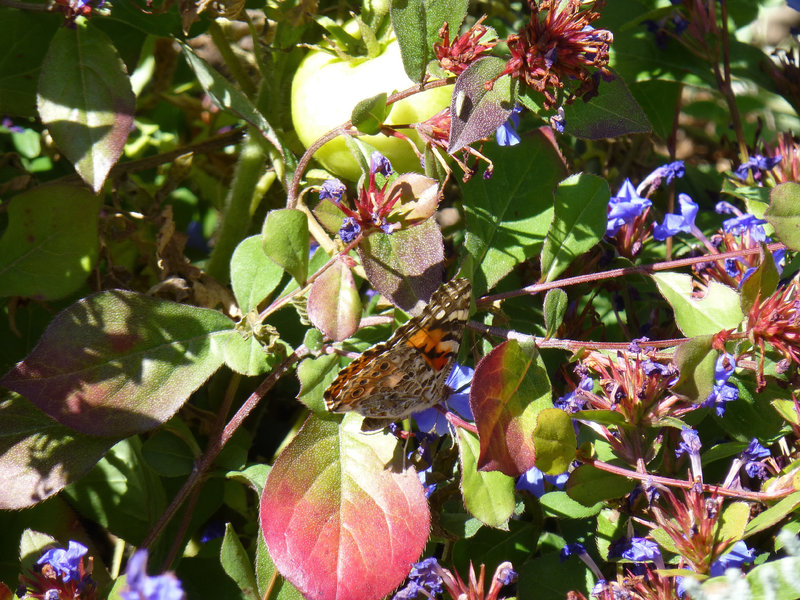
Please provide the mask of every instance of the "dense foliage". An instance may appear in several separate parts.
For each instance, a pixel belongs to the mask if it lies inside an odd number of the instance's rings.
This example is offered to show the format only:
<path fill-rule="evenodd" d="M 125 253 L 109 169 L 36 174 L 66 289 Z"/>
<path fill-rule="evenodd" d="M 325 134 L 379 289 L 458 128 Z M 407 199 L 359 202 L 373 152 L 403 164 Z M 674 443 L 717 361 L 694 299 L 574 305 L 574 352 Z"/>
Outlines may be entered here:
<path fill-rule="evenodd" d="M 736 0 L 533 0 L 522 2 L 450 0 L 265 0 L 0 1 L 0 300 L 0 391 L 0 597 L 162 600 L 201 598 L 348 600 L 431 598 L 610 599 L 800 598 L 800 257 L 800 119 L 800 59 L 793 2 Z"/>

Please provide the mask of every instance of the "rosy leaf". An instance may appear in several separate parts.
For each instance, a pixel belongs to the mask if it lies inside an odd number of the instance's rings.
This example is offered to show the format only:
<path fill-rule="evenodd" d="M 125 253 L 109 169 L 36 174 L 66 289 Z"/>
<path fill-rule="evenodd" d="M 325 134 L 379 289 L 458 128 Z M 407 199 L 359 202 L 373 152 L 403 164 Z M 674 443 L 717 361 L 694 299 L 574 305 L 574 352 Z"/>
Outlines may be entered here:
<path fill-rule="evenodd" d="M 100 190 L 110 169 L 119 159 L 132 126 L 134 117 L 135 98 L 123 63 L 110 39 L 89 20 L 72 28 L 62 27 L 54 36 L 41 70 L 37 97 L 39 114 L 60 149 L 74 165 L 81 178 L 96 192 Z"/>
<path fill-rule="evenodd" d="M 126 291 L 114 290 L 94 294 L 70 306 L 54 318 L 31 353 L 0 379 L 0 384 L 25 396 L 42 410 L 60 423 L 83 433 L 105 436 L 126 436 L 152 429 L 169 419 L 192 393 L 223 363 L 218 345 L 232 337 L 238 337 L 233 321 L 218 312 L 161 300 Z"/>
<path fill-rule="evenodd" d="M 480 361 L 475 370 L 470 395 L 470 403 L 478 429 L 480 441 L 480 453 L 478 465 L 481 470 L 500 471 L 514 478 L 534 466 L 535 452 L 532 435 L 536 425 L 537 416 L 540 411 L 551 406 L 551 388 L 544 365 L 535 346 L 531 344 L 521 344 L 514 340 L 509 340 L 496 347 Z"/>
<path fill-rule="evenodd" d="M 358 429 L 361 419 L 349 414 L 340 426 L 337 420 L 324 420 L 312 415 L 275 462 L 265 486 L 260 509 L 262 531 L 273 561 L 281 574 L 309 600 L 365 600 L 383 598 L 401 583 L 422 551 L 428 538 L 430 514 L 421 484 L 413 467 L 403 469 L 396 461 L 396 440 L 386 433 L 363 435 Z"/>
<path fill-rule="evenodd" d="M 390 234 L 376 233 L 371 235 L 359 245 L 359 255 L 368 278 L 377 291 L 387 298 L 396 306 L 408 312 L 414 312 L 421 309 L 441 283 L 444 255 L 442 236 L 438 226 L 432 218 L 419 225 Z"/>
<path fill-rule="evenodd" d="M 336 260 L 334 264 L 320 275 L 313 283 L 309 294 L 307 306 L 308 316 L 313 325 L 334 341 L 341 341 L 350 337 L 357 329 L 361 314 L 361 302 L 351 270 L 340 260 Z"/>

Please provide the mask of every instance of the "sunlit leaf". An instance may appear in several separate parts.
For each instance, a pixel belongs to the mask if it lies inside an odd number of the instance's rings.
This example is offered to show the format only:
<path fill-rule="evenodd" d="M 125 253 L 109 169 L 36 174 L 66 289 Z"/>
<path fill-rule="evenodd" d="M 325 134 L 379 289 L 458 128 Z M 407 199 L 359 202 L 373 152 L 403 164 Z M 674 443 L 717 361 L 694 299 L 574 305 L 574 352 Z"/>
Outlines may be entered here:
<path fill-rule="evenodd" d="M 309 293 L 307 307 L 309 320 L 329 338 L 335 341 L 341 341 L 351 336 L 357 329 L 361 315 L 361 300 L 350 268 L 338 259 L 334 264 L 319 276 L 312 285 Z"/>
<path fill-rule="evenodd" d="M 167 420 L 186 400 L 222 364 L 222 356 L 214 347 L 228 336 L 240 336 L 233 330 L 234 322 L 219 312 L 166 301 L 122 290 L 95 293 L 74 304 L 55 317 L 32 352 L 0 379 L 0 384 L 25 396 L 50 416 L 66 426 L 91 435 L 123 436 L 150 430 Z"/>
<path fill-rule="evenodd" d="M 477 470 L 477 462 L 479 450 L 479 440 L 475 435 L 459 427 L 458 432 L 458 442 L 462 476 L 461 487 L 465 508 L 474 516 L 487 525 L 494 527 L 504 527 L 514 510 L 514 479 L 500 472 L 495 471 L 487 472 Z"/>
<path fill-rule="evenodd" d="M 310 247 L 307 216 L 299 209 L 279 209 L 270 212 L 265 220 L 261 236 L 264 251 L 269 258 L 292 275 L 299 284 L 304 285 L 308 274 L 309 255 Z"/>
<path fill-rule="evenodd" d="M 37 94 L 38 111 L 43 123 L 47 126 L 56 144 L 73 164 L 81 178 L 96 192 L 102 188 L 109 171 L 120 157 L 133 124 L 135 105 L 135 98 L 123 63 L 110 39 L 87 19 L 73 28 L 63 27 L 55 34 L 42 67 Z"/>
<path fill-rule="evenodd" d="M 546 370 L 536 348 L 532 343 L 523 344 L 510 340 L 497 346 L 479 362 L 475 370 L 470 395 L 470 403 L 480 437 L 480 455 L 478 459 L 478 468 L 485 471 L 499 471 L 512 477 L 519 476 L 534 465 L 535 451 L 532 437 L 538 413 L 551 405 L 551 389 Z"/>
<path fill-rule="evenodd" d="M 383 433 L 365 435 L 359 432 L 360 420 L 350 415 L 340 426 L 337 420 L 325 420 L 312 416 L 276 460 L 268 478 L 261 501 L 261 528 L 272 558 L 279 571 L 309 600 L 365 600 L 382 598 L 399 585 L 421 553 L 428 537 L 430 515 L 423 489 L 414 468 L 401 466 L 402 457 L 395 453 L 397 442 L 393 436 Z M 376 557 L 380 557 L 380 568 L 376 568 Z"/>

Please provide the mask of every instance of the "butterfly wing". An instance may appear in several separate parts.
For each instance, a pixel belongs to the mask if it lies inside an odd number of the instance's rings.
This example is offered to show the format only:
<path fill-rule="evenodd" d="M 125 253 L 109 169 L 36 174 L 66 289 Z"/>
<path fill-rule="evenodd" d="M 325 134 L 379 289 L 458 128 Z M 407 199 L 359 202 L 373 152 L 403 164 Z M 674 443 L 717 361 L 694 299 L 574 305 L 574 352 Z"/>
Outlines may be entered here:
<path fill-rule="evenodd" d="M 471 284 L 465 279 L 456 279 L 442 285 L 434 294 L 420 315 L 411 319 L 397 330 L 389 340 L 376 344 L 341 370 L 324 394 L 326 406 L 332 412 L 354 411 L 371 418 L 403 419 L 412 413 L 434 405 L 443 399 L 445 383 L 457 355 L 469 311 Z"/>

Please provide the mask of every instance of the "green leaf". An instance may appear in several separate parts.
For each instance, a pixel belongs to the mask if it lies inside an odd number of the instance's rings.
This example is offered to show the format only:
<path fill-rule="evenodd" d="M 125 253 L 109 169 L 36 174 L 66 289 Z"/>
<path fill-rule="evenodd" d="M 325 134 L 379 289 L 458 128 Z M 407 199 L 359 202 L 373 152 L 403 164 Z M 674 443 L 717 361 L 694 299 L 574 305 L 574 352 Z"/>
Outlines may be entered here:
<path fill-rule="evenodd" d="M 484 152 L 495 163 L 495 171 L 490 181 L 476 176 L 463 186 L 464 203 L 467 224 L 466 249 L 472 256 L 476 266 L 473 285 L 477 292 L 491 289 L 516 266 L 540 253 L 546 232 L 552 220 L 553 210 L 553 191 L 558 183 L 565 175 L 565 170 L 557 149 L 543 134 L 537 132 L 526 138 L 525 143 L 510 147 L 488 147 Z"/>
<path fill-rule="evenodd" d="M 453 562 L 458 572 L 463 573 L 468 572 L 470 562 L 475 565 L 485 565 L 487 575 L 493 573 L 499 564 L 508 560 L 515 566 L 524 563 L 536 549 L 536 544 L 540 530 L 540 525 L 527 521 L 510 520 L 508 524 L 508 531 L 499 530 L 482 526 L 475 535 L 468 539 L 462 539 L 454 543 L 452 548 Z"/>
<path fill-rule="evenodd" d="M 123 63 L 110 39 L 88 20 L 73 27 L 61 27 L 53 38 L 41 70 L 37 95 L 38 112 L 58 147 L 73 164 L 81 178 L 96 192 L 102 188 L 109 171 L 119 158 L 132 127 L 134 118 L 135 98 Z"/>
<path fill-rule="evenodd" d="M 39 186 L 12 198 L 8 205 L 8 227 L 0 240 L 0 296 L 22 296 L 45 300 L 52 300 L 68 296 L 82 286 L 97 261 L 98 249 L 98 214 L 101 204 L 100 199 L 84 188 L 60 184 Z"/>
<path fill-rule="evenodd" d="M 778 239 L 791 249 L 796 251 L 800 250 L 800 184 L 793 182 L 786 182 L 775 187 L 770 194 L 770 206 L 763 216 L 773 227 Z"/>
<path fill-rule="evenodd" d="M 545 366 L 534 344 L 508 340 L 497 346 L 482 359 L 475 368 L 470 395 L 470 405 L 474 415 L 480 439 L 480 453 L 477 464 L 479 469 L 489 471 L 497 470 L 511 477 L 517 477 L 532 467 L 536 457 L 532 435 L 536 426 L 537 415 L 552 406 L 550 384 Z"/>
<path fill-rule="evenodd" d="M 368 279 L 375 289 L 396 306 L 407 312 L 413 312 L 422 308 L 442 281 L 444 254 L 442 234 L 434 219 L 428 219 L 420 225 L 398 231 L 390 235 L 382 233 L 373 233 L 359 245 L 358 252 Z"/>
<path fill-rule="evenodd" d="M 624 477 L 601 470 L 589 464 L 580 466 L 571 473 L 567 483 L 567 490 L 568 496 L 586 506 L 591 506 L 600 501 L 621 497 L 632 491 L 635 486 L 635 482 Z"/>
<path fill-rule="evenodd" d="M 351 269 L 341 260 L 336 260 L 333 265 L 326 270 L 313 282 L 308 297 L 307 307 L 308 317 L 312 324 L 334 341 L 341 341 L 348 338 L 356 332 L 361 316 L 361 301 Z"/>
<path fill-rule="evenodd" d="M 187 476 L 193 469 L 195 460 L 200 453 L 194 454 L 186 441 L 171 431 L 163 430 L 157 430 L 153 435 L 144 441 L 142 448 L 142 454 L 149 467 L 163 477 L 180 477 Z M 183 435 L 191 435 L 191 431 L 186 431 Z M 177 420 L 173 419 L 171 423 Z"/>
<path fill-rule="evenodd" d="M 297 373 L 301 388 L 298 398 L 308 409 L 314 412 L 326 412 L 323 395 L 328 386 L 336 377 L 343 364 L 343 358 L 333 354 L 303 360 L 298 367 Z"/>
<path fill-rule="evenodd" d="M 379 133 L 382 125 L 388 113 L 386 102 L 387 98 L 387 93 L 381 93 L 377 95 L 359 102 L 354 108 L 351 117 L 352 124 L 360 131 L 366 134 L 374 135 Z"/>
<path fill-rule="evenodd" d="M 439 36 L 439 32 L 444 23 L 448 23 L 449 36 L 451 41 L 459 34 L 460 27 L 466 16 L 468 9 L 469 0 L 426 0 L 425 4 L 426 8 L 426 22 L 427 48 L 432 49 L 434 44 L 440 40 Z"/>
<path fill-rule="evenodd" d="M 780 276 L 777 270 L 772 254 L 764 243 L 760 243 L 759 266 L 741 285 L 741 308 L 743 313 L 747 314 L 755 303 L 758 298 L 762 301 L 770 296 L 776 291 Z"/>
<path fill-rule="evenodd" d="M 236 248 L 231 259 L 231 283 L 234 294 L 240 309 L 243 314 L 257 308 L 259 304 L 269 297 L 281 281 L 284 271 L 277 263 L 269 259 L 264 250 L 261 236 L 255 235 L 242 240 Z"/>
<path fill-rule="evenodd" d="M 197 56 L 187 44 L 179 42 L 185 58 L 188 64 L 193 71 L 200 85 L 219 108 L 229 111 L 252 126 L 286 158 L 290 156 L 291 152 L 285 151 L 275 132 L 270 124 L 248 97 L 236 88 L 232 84 L 201 58 Z"/>
<path fill-rule="evenodd" d="M 484 57 L 475 61 L 457 77 L 450 107 L 451 120 L 448 153 L 453 154 L 464 147 L 493 133 L 508 120 L 514 106 L 515 97 L 510 76 L 503 76 L 496 80 L 491 90 L 486 90 L 485 83 L 494 79 L 502 72 L 507 62 L 497 57 Z"/>
<path fill-rule="evenodd" d="M 220 562 L 226 574 L 231 577 L 240 589 L 243 598 L 249 600 L 259 600 L 260 596 L 252 563 L 246 551 L 231 524 L 227 522 L 220 552 Z"/>
<path fill-rule="evenodd" d="M 576 137 L 593 140 L 607 138 L 613 138 L 635 133 L 648 133 L 653 129 L 644 112 L 628 89 L 621 76 L 616 75 L 612 81 L 601 80 L 598 90 L 598 95 L 588 102 L 578 101 L 564 106 L 565 120 L 565 132 Z"/>
<path fill-rule="evenodd" d="M 393 0 L 390 9 L 391 22 L 399 44 L 405 72 L 413 82 L 423 82 L 431 49 L 427 43 L 426 22 L 426 4 L 424 0 Z"/>
<path fill-rule="evenodd" d="M 479 452 L 479 440 L 475 435 L 459 427 L 458 432 L 458 442 L 462 476 L 461 489 L 464 500 L 464 505 L 471 514 L 487 525 L 498 528 L 504 528 L 513 513 L 515 505 L 514 494 L 514 479 L 497 471 L 487 472 L 477 471 L 477 460 Z"/>
<path fill-rule="evenodd" d="M 748 523 L 743 533 L 743 537 L 746 538 L 761 532 L 772 527 L 781 521 L 788 515 L 796 510 L 800 505 L 800 491 L 796 491 L 780 500 L 780 501 L 759 514 Z"/>
<path fill-rule="evenodd" d="M 558 288 L 547 290 L 543 305 L 543 314 L 546 331 L 545 338 L 550 338 L 554 336 L 561 325 L 568 306 L 568 296 L 562 289 Z"/>
<path fill-rule="evenodd" d="M 341 421 L 311 416 L 276 460 L 266 482 L 260 508 L 261 528 L 271 557 L 280 572 L 308 598 L 379 598 L 388 594 L 403 581 L 427 542 L 430 524 L 430 513 L 421 483 L 413 466 L 403 463 L 403 452 L 397 452 L 397 439 L 385 432 L 365 435 L 360 432 L 360 418 L 350 413 Z M 380 569 L 375 569 L 375 557 L 381 557 Z"/>
<path fill-rule="evenodd" d="M 299 209 L 278 209 L 270 212 L 265 220 L 261 236 L 264 251 L 269 258 L 295 278 L 300 285 L 305 285 L 308 269 L 310 246 L 307 215 Z"/>
<path fill-rule="evenodd" d="M 556 190 L 553 221 L 548 231 L 541 257 L 541 281 L 546 282 L 555 280 L 569 265 L 573 260 L 593 247 L 600 241 L 605 233 L 610 192 L 605 180 L 595 175 L 581 173 L 571 176 L 559 184 Z"/>
<path fill-rule="evenodd" d="M 582 410 L 573 414 L 573 418 L 597 423 L 608 426 L 624 427 L 628 425 L 624 415 L 618 412 L 611 410 Z"/>
<path fill-rule="evenodd" d="M 136 436 L 118 442 L 89 473 L 70 485 L 62 492 L 71 504 L 84 516 L 91 516 L 92 520 L 135 545 L 139 545 L 150 528 L 166 508 L 166 494 L 159 476 L 144 465 L 141 455 L 141 443 Z"/>
<path fill-rule="evenodd" d="M 738 292 L 718 282 L 710 282 L 705 295 L 701 300 L 693 297 L 692 279 L 690 275 L 677 273 L 655 273 L 653 277 L 661 293 L 673 308 L 677 325 L 688 338 L 708 334 L 715 334 L 722 330 L 738 328 L 744 317 Z"/>
<path fill-rule="evenodd" d="M 536 450 L 536 466 L 546 474 L 554 475 L 564 473 L 568 468 L 575 456 L 577 440 L 571 416 L 561 409 L 549 408 L 539 414 L 533 437 Z"/>
<path fill-rule="evenodd" d="M 513 565 L 519 574 L 517 600 L 564 600 L 569 592 L 577 590 L 584 592 L 584 597 L 589 598 L 591 590 L 595 582 L 595 577 L 589 567 L 582 561 L 573 559 L 565 561 L 561 559 L 558 552 L 550 552 L 536 555 L 521 565 Z"/>
<path fill-rule="evenodd" d="M 41 66 L 48 49 L 47 43 L 59 29 L 64 20 L 61 15 L 29 11 L 2 7 L 0 11 L 0 37 L 3 41 L 0 51 L 0 114 L 30 118 L 36 116 L 36 88 Z"/>
<path fill-rule="evenodd" d="M 713 334 L 691 338 L 677 347 L 675 354 L 675 362 L 680 374 L 679 379 L 674 388 L 676 392 L 685 396 L 695 402 L 701 402 L 706 400 L 713 390 L 715 366 L 718 352 L 712 350 Z"/>
<path fill-rule="evenodd" d="M 653 132 L 663 140 L 667 140 L 673 131 L 675 108 L 679 101 L 682 88 L 680 84 L 674 81 L 649 80 L 633 83 L 629 82 L 629 90 L 644 112 L 648 121 L 652 126 Z M 601 83 L 601 91 L 605 84 Z"/>
<path fill-rule="evenodd" d="M 91 435 L 124 436 L 151 430 L 169 419 L 185 401 L 223 362 L 217 346 L 230 336 L 239 336 L 231 320 L 219 312 L 176 303 L 121 290 L 98 292 L 75 303 L 55 317 L 32 352 L 0 379 L 0 384 L 25 396 L 50 416 L 68 427 Z"/>
<path fill-rule="evenodd" d="M 592 517 L 598 514 L 604 505 L 602 501 L 590 506 L 586 506 L 574 500 L 568 496 L 567 492 L 559 490 L 555 490 L 544 494 L 540 499 L 542 506 L 548 515 L 572 519 L 584 519 Z"/>
<path fill-rule="evenodd" d="M 98 437 L 81 434 L 54 421 L 28 401 L 14 394 L 4 392 L 0 404 L 0 510 L 16 510 L 31 506 L 59 492 L 63 487 L 87 473 L 119 439 L 112 437 Z"/>
<path fill-rule="evenodd" d="M 733 502 L 726 505 L 721 514 L 718 524 L 718 531 L 716 537 L 719 541 L 729 539 L 736 541 L 742 538 L 750 516 L 750 504 L 743 502 Z"/>

